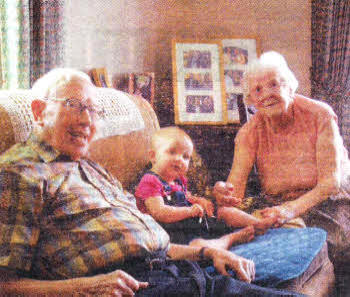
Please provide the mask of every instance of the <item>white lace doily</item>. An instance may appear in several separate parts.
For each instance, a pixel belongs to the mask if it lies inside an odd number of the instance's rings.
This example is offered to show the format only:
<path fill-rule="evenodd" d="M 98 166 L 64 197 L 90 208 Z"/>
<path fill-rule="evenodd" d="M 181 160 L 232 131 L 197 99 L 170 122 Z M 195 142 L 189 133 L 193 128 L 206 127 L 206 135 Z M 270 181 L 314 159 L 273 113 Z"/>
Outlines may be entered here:
<path fill-rule="evenodd" d="M 97 138 L 102 138 L 111 136 L 116 135 L 120 135 L 127 134 L 131 132 L 140 130 L 144 128 L 144 122 L 141 114 L 138 108 L 134 102 L 123 92 L 115 89 L 109 88 L 97 88 L 97 94 L 98 92 L 97 100 L 102 108 L 105 110 L 105 116 L 101 119 L 103 120 L 102 125 L 99 125 L 99 130 Z"/>
<path fill-rule="evenodd" d="M 105 116 L 101 119 L 102 121 L 99 127 L 99 131 L 96 138 L 102 138 L 117 135 L 129 134 L 130 132 L 140 130 L 144 128 L 144 122 L 141 114 L 135 103 L 123 92 L 107 88 L 97 88 L 97 101 L 105 111 Z M 7 112 L 9 116 L 13 129 L 14 136 L 16 142 L 21 142 L 27 139 L 32 130 L 34 121 L 31 110 L 31 103 L 35 96 L 31 90 L 16 90 L 12 91 L 0 91 L 0 103 Z"/>

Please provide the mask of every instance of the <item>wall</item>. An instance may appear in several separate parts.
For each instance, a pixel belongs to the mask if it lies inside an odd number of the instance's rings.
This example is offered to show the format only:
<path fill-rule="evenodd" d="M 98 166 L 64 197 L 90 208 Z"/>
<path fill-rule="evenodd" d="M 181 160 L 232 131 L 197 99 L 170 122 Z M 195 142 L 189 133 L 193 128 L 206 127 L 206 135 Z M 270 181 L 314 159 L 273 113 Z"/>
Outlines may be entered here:
<path fill-rule="evenodd" d="M 171 73 L 171 41 L 172 37 L 207 39 L 219 37 L 229 37 L 254 36 L 258 38 L 261 51 L 274 50 L 281 52 L 288 60 L 300 83 L 299 93 L 310 95 L 309 69 L 311 65 L 311 0 L 295 0 L 291 1 L 281 0 L 244 0 L 238 1 L 230 0 L 101 0 L 76 0 L 65 2 L 65 29 L 66 33 L 65 56 L 65 65 L 86 70 L 95 67 L 107 67 L 110 76 L 117 77 L 122 73 L 151 71 L 156 73 L 158 80 Z"/>

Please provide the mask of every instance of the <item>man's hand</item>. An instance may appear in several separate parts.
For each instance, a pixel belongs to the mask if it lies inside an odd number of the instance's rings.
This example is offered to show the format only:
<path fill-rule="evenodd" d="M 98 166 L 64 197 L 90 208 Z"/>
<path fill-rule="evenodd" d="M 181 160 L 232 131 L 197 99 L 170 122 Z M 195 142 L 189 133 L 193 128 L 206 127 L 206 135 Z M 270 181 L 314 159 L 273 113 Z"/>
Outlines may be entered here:
<path fill-rule="evenodd" d="M 140 282 L 138 281 L 128 274 L 121 270 L 117 270 L 110 273 L 96 276 L 97 280 L 96 282 L 90 282 L 90 286 L 93 285 L 88 290 L 87 294 L 93 296 L 108 296 L 125 297 L 129 297 L 134 296 L 136 291 L 140 289 L 147 288 L 149 283 L 145 282 Z"/>
<path fill-rule="evenodd" d="M 255 276 L 255 265 L 253 261 L 240 257 L 229 251 L 220 249 L 208 248 L 206 251 L 205 255 L 209 256 L 212 260 L 215 267 L 222 275 L 230 276 L 226 269 L 228 267 L 235 271 L 238 279 L 249 283 L 254 280 Z"/>
<path fill-rule="evenodd" d="M 239 205 L 242 201 L 242 199 L 235 197 L 233 191 L 234 189 L 232 184 L 223 182 L 224 181 L 218 181 L 220 182 L 216 182 L 216 183 L 213 190 L 213 195 L 216 199 L 218 205 L 221 206 L 226 206 L 228 207 L 235 206 Z"/>

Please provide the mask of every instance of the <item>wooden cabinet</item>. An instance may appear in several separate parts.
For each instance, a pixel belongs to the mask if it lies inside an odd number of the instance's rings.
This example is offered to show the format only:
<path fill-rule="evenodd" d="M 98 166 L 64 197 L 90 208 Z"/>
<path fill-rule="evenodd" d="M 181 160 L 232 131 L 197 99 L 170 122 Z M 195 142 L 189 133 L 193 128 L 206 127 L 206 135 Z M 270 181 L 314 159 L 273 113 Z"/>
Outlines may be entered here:
<path fill-rule="evenodd" d="M 192 139 L 194 143 L 196 151 L 198 152 L 209 171 L 210 177 L 209 179 L 210 185 L 214 185 L 215 182 L 219 180 L 226 180 L 231 168 L 234 151 L 234 139 L 240 126 L 234 125 L 217 126 L 209 125 L 184 125 L 186 126 L 179 126 L 188 133 Z"/>

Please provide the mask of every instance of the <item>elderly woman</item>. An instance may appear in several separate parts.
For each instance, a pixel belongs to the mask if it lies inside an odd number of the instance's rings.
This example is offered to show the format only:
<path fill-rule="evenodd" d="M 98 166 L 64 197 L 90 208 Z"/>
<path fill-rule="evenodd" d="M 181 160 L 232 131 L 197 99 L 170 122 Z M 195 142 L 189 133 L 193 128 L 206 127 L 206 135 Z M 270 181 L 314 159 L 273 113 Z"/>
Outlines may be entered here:
<path fill-rule="evenodd" d="M 328 237 L 330 256 L 333 261 L 350 261 L 350 162 L 337 125 L 337 118 L 334 112 L 327 104 L 304 97 L 295 93 L 298 86 L 298 82 L 282 56 L 275 52 L 266 52 L 248 68 L 244 77 L 245 100 L 247 104 L 252 105 L 257 109 L 257 113 L 240 130 L 236 138 L 233 164 L 225 187 L 222 183 L 216 183 L 215 190 L 222 195 L 219 201 L 226 216 L 235 212 L 233 206 L 244 197 L 248 176 L 254 164 L 256 164 L 262 189 L 261 197 L 257 200 L 262 217 L 276 217 L 279 226 L 297 217 L 302 217 L 308 226 L 316 226 L 325 229 L 328 233 Z"/>

